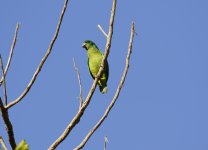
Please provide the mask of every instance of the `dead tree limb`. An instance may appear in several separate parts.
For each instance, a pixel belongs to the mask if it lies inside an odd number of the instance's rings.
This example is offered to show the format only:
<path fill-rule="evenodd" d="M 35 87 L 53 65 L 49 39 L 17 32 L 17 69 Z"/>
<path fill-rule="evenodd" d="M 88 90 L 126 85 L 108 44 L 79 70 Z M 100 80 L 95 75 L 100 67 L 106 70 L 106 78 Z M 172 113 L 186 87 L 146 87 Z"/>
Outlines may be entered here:
<path fill-rule="evenodd" d="M 7 109 L 13 106 L 21 101 L 27 94 L 30 90 L 41 70 L 49 55 L 50 55 L 53 48 L 53 46 L 58 36 L 60 28 L 62 23 L 63 17 L 65 13 L 67 7 L 68 1 L 69 0 L 65 0 L 65 2 L 59 19 L 58 24 L 56 28 L 56 30 L 51 42 L 45 54 L 36 70 L 32 78 L 27 86 L 21 95 L 17 98 L 11 102 L 6 106 L 6 110 Z"/>
<path fill-rule="evenodd" d="M 118 87 L 116 92 L 111 102 L 107 108 L 105 112 L 101 118 L 97 123 L 89 132 L 84 139 L 74 150 L 79 150 L 83 148 L 89 139 L 93 134 L 100 126 L 107 117 L 109 113 L 113 107 L 119 96 L 121 90 L 125 81 L 126 76 L 128 72 L 129 65 L 131 52 L 132 52 L 132 47 L 134 35 L 134 23 L 132 23 L 130 39 L 129 43 L 128 52 L 126 58 L 126 65 L 122 76 Z"/>
<path fill-rule="evenodd" d="M 6 68 L 5 66 L 4 74 L 6 78 L 6 76 L 8 71 L 12 58 L 14 50 L 14 48 L 16 44 L 17 38 L 19 27 L 19 23 L 17 23 L 14 36 L 10 51 L 9 57 L 7 63 Z M 3 82 L 3 77 L 2 75 L 0 82 L 0 87 Z"/>
<path fill-rule="evenodd" d="M 4 104 L 7 105 L 7 93 L 6 82 L 4 70 L 2 56 L 1 58 L 1 53 L 0 56 L 0 67 L 2 71 L 3 83 L 4 97 Z"/>
<path fill-rule="evenodd" d="M 5 108 L 2 101 L 1 96 L 0 98 L 0 109 L 3 120 L 5 125 L 9 140 L 10 146 L 11 144 L 12 149 L 15 149 L 16 145 L 15 139 L 14 136 L 13 127 L 10 121 L 8 111 L 9 110 L 5 109 Z"/>
<path fill-rule="evenodd" d="M 116 8 L 116 4 L 117 0 L 113 0 L 112 8 L 111 13 L 109 28 L 109 29 L 106 46 L 105 47 L 105 51 L 104 55 L 100 68 L 96 77 L 86 98 L 85 101 L 82 106 L 74 117 L 65 129 L 63 133 L 56 139 L 54 143 L 50 146 L 48 150 L 54 150 L 69 134 L 75 126 L 79 123 L 80 119 L 83 115 L 90 102 L 94 92 L 97 85 L 97 83 L 101 75 L 104 70 L 104 63 L 107 59 L 108 55 L 110 51 L 111 42 L 113 33 L 113 29 L 114 19 Z"/>
<path fill-rule="evenodd" d="M 99 23 L 97 27 L 99 28 L 99 29 L 107 39 L 108 36 Z"/>
<path fill-rule="evenodd" d="M 82 84 L 80 74 L 75 62 L 75 61 L 73 58 L 74 67 L 77 74 L 78 82 L 79 82 L 79 86 L 80 90 L 79 97 L 80 102 L 79 109 L 82 107 L 83 102 L 82 89 Z"/>

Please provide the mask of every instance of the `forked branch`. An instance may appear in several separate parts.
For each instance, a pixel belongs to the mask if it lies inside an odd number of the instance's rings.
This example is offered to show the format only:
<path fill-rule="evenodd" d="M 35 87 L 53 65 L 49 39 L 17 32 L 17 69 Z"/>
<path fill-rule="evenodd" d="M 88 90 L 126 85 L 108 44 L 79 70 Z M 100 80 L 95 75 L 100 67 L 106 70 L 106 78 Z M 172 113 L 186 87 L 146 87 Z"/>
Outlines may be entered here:
<path fill-rule="evenodd" d="M 19 27 L 19 23 L 17 23 L 14 36 L 10 51 L 9 57 L 7 63 L 7 64 L 4 71 L 4 76 L 6 77 L 10 64 L 12 59 L 14 48 L 16 44 L 17 38 Z M 3 82 L 3 74 L 0 81 L 0 87 Z"/>
<path fill-rule="evenodd" d="M 90 102 L 94 92 L 97 85 L 97 83 L 101 75 L 104 70 L 104 63 L 106 60 L 108 56 L 110 50 L 111 42 L 112 37 L 113 33 L 114 15 L 115 17 L 116 6 L 117 0 L 113 0 L 112 8 L 111 13 L 109 28 L 108 36 L 106 44 L 104 56 L 98 73 L 95 79 L 87 96 L 85 100 L 85 101 L 82 106 L 74 117 L 65 129 L 64 131 L 49 148 L 48 150 L 54 150 L 69 134 L 75 126 L 79 123 L 80 119 L 83 115 L 86 109 Z"/>
<path fill-rule="evenodd" d="M 45 54 L 36 70 L 32 78 L 26 88 L 20 96 L 11 102 L 6 106 L 6 110 L 7 109 L 13 106 L 21 101 L 27 94 L 30 90 L 30 89 L 36 80 L 36 79 L 42 68 L 48 57 L 51 53 L 53 46 L 58 36 L 61 25 L 63 18 L 64 15 L 67 7 L 68 1 L 69 0 L 65 0 L 65 2 L 59 19 L 58 24 L 56 28 L 56 30 L 51 42 Z"/>
<path fill-rule="evenodd" d="M 131 32 L 129 44 L 128 48 L 128 52 L 126 58 L 126 65 L 118 87 L 116 92 L 111 102 L 107 108 L 105 112 L 101 118 L 97 123 L 89 132 L 84 139 L 74 150 L 79 150 L 83 148 L 89 139 L 93 134 L 100 126 L 107 117 L 109 113 L 113 107 L 119 96 L 121 90 L 125 81 L 127 73 L 128 73 L 129 64 L 130 60 L 130 56 L 132 51 L 132 47 L 135 30 L 134 32 L 134 23 L 133 21 L 131 28 Z"/>
<path fill-rule="evenodd" d="M 8 135 L 10 144 L 12 148 L 15 148 L 16 144 L 15 142 L 13 128 L 9 118 L 8 112 L 5 108 L 2 100 L 0 96 L 0 111 L 2 115 L 2 117 L 4 121 L 5 127 L 6 125 L 6 130 Z M 2 71 L 3 80 L 4 88 L 4 98 L 5 104 L 7 103 L 7 99 L 6 84 L 4 71 L 2 59 L 1 54 L 0 57 L 0 67 Z"/>

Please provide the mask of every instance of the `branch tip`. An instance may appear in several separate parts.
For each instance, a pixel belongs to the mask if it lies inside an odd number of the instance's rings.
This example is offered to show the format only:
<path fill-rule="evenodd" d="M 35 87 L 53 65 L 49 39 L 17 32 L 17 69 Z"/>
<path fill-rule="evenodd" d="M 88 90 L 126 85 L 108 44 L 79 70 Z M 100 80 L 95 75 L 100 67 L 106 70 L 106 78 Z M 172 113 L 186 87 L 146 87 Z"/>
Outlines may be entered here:
<path fill-rule="evenodd" d="M 73 57 L 73 62 L 75 71 L 76 71 L 79 84 L 80 91 L 79 96 L 80 103 L 79 108 L 79 110 L 82 106 L 83 102 L 82 89 L 82 84 L 80 74 L 75 62 L 74 58 Z"/>
<path fill-rule="evenodd" d="M 32 78 L 27 86 L 20 96 L 8 104 L 6 107 L 8 109 L 21 101 L 27 94 L 30 90 L 33 84 L 35 83 L 36 79 L 40 72 L 49 55 L 50 55 L 54 44 L 58 36 L 62 21 L 63 17 L 65 13 L 68 2 L 68 0 L 65 0 L 65 2 L 59 19 L 58 22 L 56 29 L 56 30 L 49 46 L 45 54 L 36 70 Z"/>
<path fill-rule="evenodd" d="M 9 69 L 13 54 L 17 39 L 18 32 L 19 30 L 19 26 L 20 26 L 18 22 L 16 25 L 16 27 L 14 35 L 13 41 L 11 45 L 10 53 L 8 59 L 7 64 L 5 68 L 4 73 L 5 77 L 6 77 L 8 70 Z M 3 82 L 3 75 L 0 80 L 0 86 Z"/>
<path fill-rule="evenodd" d="M 104 35 L 107 39 L 108 37 L 107 33 L 103 30 L 103 29 L 99 23 L 98 26 L 97 26 Z"/>
<path fill-rule="evenodd" d="M 106 150 L 108 141 L 108 139 L 106 135 L 104 138 L 104 150 Z"/>

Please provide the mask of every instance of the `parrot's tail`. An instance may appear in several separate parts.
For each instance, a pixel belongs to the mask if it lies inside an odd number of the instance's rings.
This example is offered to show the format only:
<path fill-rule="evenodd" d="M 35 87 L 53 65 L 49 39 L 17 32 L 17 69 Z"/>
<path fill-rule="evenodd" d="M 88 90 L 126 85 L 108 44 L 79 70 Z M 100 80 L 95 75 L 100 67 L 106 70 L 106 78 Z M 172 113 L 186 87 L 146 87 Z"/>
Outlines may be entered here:
<path fill-rule="evenodd" d="M 108 92 L 107 86 L 99 86 L 100 92 L 103 94 L 107 93 L 107 90 Z"/>

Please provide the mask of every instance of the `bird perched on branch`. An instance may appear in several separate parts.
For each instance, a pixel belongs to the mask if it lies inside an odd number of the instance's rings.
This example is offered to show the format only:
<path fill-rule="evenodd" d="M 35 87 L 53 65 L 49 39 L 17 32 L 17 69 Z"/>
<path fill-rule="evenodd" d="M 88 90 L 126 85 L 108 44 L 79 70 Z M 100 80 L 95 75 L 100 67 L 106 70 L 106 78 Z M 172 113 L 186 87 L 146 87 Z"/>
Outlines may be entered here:
<path fill-rule="evenodd" d="M 91 75 L 94 80 L 99 70 L 104 55 L 102 53 L 96 45 L 95 43 L 89 40 L 86 40 L 81 46 L 87 50 L 88 60 L 88 68 Z M 99 88 L 101 93 L 103 94 L 107 92 L 107 82 L 109 73 L 109 69 L 107 59 L 104 66 L 106 66 L 105 67 L 103 72 L 98 82 Z"/>

